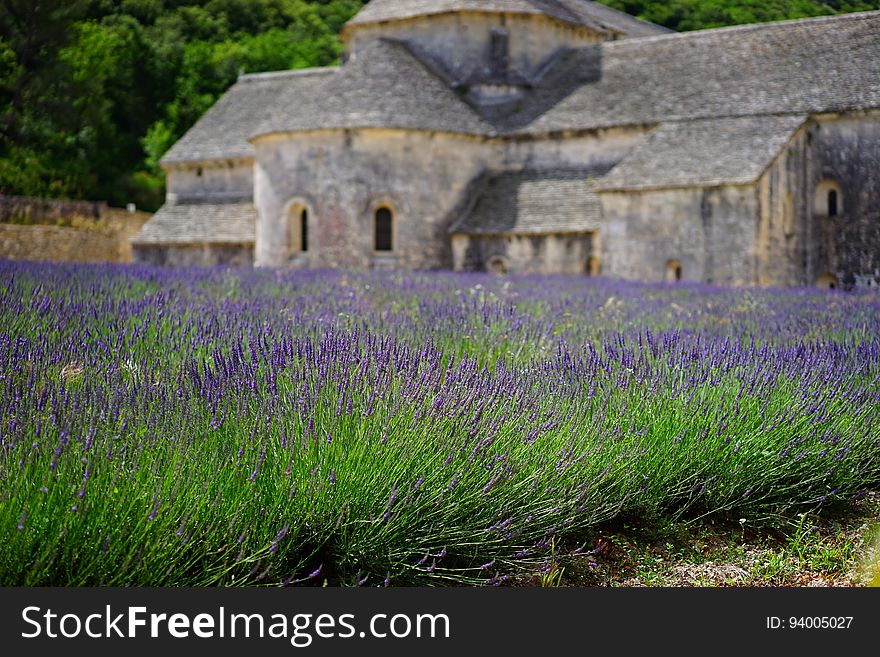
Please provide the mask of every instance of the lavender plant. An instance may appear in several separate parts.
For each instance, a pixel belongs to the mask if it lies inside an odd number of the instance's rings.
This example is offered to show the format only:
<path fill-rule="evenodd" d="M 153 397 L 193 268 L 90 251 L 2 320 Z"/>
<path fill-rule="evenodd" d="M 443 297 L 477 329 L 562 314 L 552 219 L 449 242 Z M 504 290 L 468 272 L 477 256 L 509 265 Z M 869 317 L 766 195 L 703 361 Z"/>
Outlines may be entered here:
<path fill-rule="evenodd" d="M 0 262 L 0 582 L 4 585 L 375 585 L 425 583 L 498 584 L 519 573 L 534 572 L 564 545 L 585 544 L 596 526 L 619 516 L 686 519 L 727 514 L 755 525 L 854 499 L 880 481 L 880 298 L 803 290 L 731 290 L 693 285 L 667 286 L 572 278 L 496 277 L 482 275 L 190 270 Z"/>

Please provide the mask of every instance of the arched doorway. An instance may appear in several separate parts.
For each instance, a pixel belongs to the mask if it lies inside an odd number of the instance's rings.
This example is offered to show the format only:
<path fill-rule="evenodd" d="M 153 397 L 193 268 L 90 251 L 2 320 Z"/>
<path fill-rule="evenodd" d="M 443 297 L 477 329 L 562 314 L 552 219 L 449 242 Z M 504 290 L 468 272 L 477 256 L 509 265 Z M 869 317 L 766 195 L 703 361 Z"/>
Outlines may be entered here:
<path fill-rule="evenodd" d="M 665 277 L 666 282 L 674 283 L 682 280 L 683 271 L 681 262 L 674 259 L 672 259 L 666 262 Z"/>

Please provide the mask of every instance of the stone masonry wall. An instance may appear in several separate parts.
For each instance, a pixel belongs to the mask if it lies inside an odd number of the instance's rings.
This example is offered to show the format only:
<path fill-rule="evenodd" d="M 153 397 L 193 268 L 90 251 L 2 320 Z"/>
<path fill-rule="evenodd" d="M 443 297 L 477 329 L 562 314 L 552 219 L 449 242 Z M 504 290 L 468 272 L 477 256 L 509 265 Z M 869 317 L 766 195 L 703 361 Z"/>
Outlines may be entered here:
<path fill-rule="evenodd" d="M 805 191 L 811 202 L 818 186 L 824 181 L 834 181 L 840 188 L 839 211 L 838 216 L 829 216 L 826 209 L 813 207 L 810 230 L 811 239 L 806 259 L 807 273 L 811 283 L 824 272 L 834 273 L 843 288 L 880 286 L 880 116 L 869 117 L 831 118 L 821 120 L 811 127 L 807 137 L 810 148 L 808 166 L 809 188 Z"/>
<path fill-rule="evenodd" d="M 228 198 L 251 198 L 253 194 L 253 159 L 245 159 L 170 166 L 166 167 L 167 197 L 169 202 L 185 202 L 192 199 Z"/>
<path fill-rule="evenodd" d="M 706 189 L 695 188 L 601 193 L 604 217 L 602 233 L 602 271 L 604 275 L 632 280 L 661 281 L 666 280 L 668 264 L 673 261 L 680 263 L 682 280 L 697 281 L 725 285 L 752 285 L 757 283 L 758 264 L 755 239 L 758 221 L 757 192 L 753 186 L 726 186 Z"/>
<path fill-rule="evenodd" d="M 593 256 L 594 241 L 592 235 L 546 235 L 524 236 L 519 235 L 473 236 L 459 234 L 452 237 L 454 267 L 455 271 L 492 271 L 494 263 L 503 263 L 505 273 L 568 274 L 589 274 L 590 257 Z"/>
<path fill-rule="evenodd" d="M 120 210 L 105 210 L 99 219 L 90 216 L 70 215 L 63 220 L 65 225 L 38 224 L 34 225 L 0 224 L 0 257 L 15 260 L 45 260 L 57 262 L 111 262 L 122 263 L 133 262 L 130 240 L 150 218 L 151 214 L 142 212 L 131 213 Z"/>
<path fill-rule="evenodd" d="M 155 246 L 151 245 L 138 245 L 134 247 L 134 261 L 141 264 L 147 264 L 155 266 L 188 267 L 192 266 L 205 267 L 223 266 L 237 268 L 248 268 L 253 266 L 253 244 L 197 244 L 193 245 Z"/>
<path fill-rule="evenodd" d="M 345 35 L 346 52 L 355 56 L 364 45 L 381 37 L 393 37 L 412 41 L 443 63 L 457 80 L 465 80 L 488 64 L 490 29 L 504 27 L 509 34 L 509 60 L 512 67 L 524 75 L 533 76 L 554 52 L 562 46 L 579 47 L 599 43 L 604 39 L 599 33 L 577 26 L 568 26 L 542 16 L 461 12 L 442 16 L 430 16 L 381 24 L 358 26 L 349 29 Z"/>
<path fill-rule="evenodd" d="M 451 269 L 452 263 L 448 230 L 455 210 L 472 180 L 497 159 L 497 150 L 475 139 L 452 135 L 383 130 L 342 131 L 298 135 L 296 139 L 266 138 L 256 141 L 255 200 L 258 209 L 256 263 L 261 266 L 332 267 L 423 269 Z M 293 207 L 295 213 L 307 208 L 309 219 L 309 251 L 304 254 L 294 254 L 288 243 L 287 216 Z M 393 211 L 394 248 L 390 254 L 374 252 L 374 212 L 383 205 Z"/>
<path fill-rule="evenodd" d="M 807 276 L 805 260 L 805 246 L 810 239 L 808 219 L 811 206 L 808 190 L 805 165 L 808 149 L 806 129 L 801 129 L 781 152 L 761 178 L 758 185 L 760 218 L 756 234 L 757 282 L 762 285 L 795 286 L 814 284 L 816 278 Z"/>
<path fill-rule="evenodd" d="M 27 197 L 0 195 L 0 223 L 16 223 L 21 224 L 52 223 L 65 220 L 73 217 L 87 217 L 98 218 L 108 210 L 107 204 L 103 202 L 79 201 L 48 199 L 38 199 Z"/>
<path fill-rule="evenodd" d="M 473 191 L 471 184 L 483 170 L 554 169 L 615 165 L 646 134 L 643 129 L 603 131 L 599 134 L 565 138 L 515 141 L 477 139 L 454 135 L 385 130 L 339 131 L 261 138 L 256 141 L 255 200 L 258 210 L 256 264 L 263 266 L 296 267 L 369 267 L 388 266 L 403 269 L 453 268 L 448 229 L 455 223 Z M 373 252 L 373 212 L 384 203 L 394 209 L 394 251 L 388 258 Z M 309 252 L 295 253 L 289 242 L 288 214 L 298 218 L 304 208 L 308 214 Z M 529 249 L 512 249 L 515 258 L 533 259 Z M 564 264 L 565 270 L 581 271 L 583 257 L 579 254 L 575 265 Z"/>
<path fill-rule="evenodd" d="M 558 169 L 603 167 L 610 168 L 618 163 L 645 139 L 650 130 L 643 127 L 634 128 L 609 128 L 582 135 L 533 139 L 510 139 L 503 142 L 501 160 L 496 166 L 503 169 L 531 168 L 536 169 Z"/>

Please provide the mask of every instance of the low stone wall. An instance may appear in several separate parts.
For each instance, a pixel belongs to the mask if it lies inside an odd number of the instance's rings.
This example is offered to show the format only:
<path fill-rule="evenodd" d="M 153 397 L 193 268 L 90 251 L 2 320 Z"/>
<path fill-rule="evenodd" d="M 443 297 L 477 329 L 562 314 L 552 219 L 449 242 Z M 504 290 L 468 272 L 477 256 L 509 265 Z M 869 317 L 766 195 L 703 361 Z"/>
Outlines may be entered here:
<path fill-rule="evenodd" d="M 160 246 L 148 245 L 138 245 L 134 247 L 134 262 L 156 266 L 181 267 L 212 267 L 221 266 L 239 268 L 251 268 L 254 263 L 254 244 L 209 244 L 167 245 Z"/>
<path fill-rule="evenodd" d="M 76 216 L 98 219 L 109 209 L 106 202 L 75 201 L 47 199 L 39 199 L 16 196 L 0 195 L 0 222 L 23 224 L 52 223 Z"/>
<path fill-rule="evenodd" d="M 45 260 L 57 262 L 105 262 L 128 263 L 133 261 L 130 239 L 135 236 L 150 217 L 149 213 L 109 209 L 104 209 L 99 219 L 93 216 L 70 214 L 58 218 L 64 225 L 51 225 L 47 223 L 26 225 L 0 223 L 0 258 L 15 260 Z"/>
<path fill-rule="evenodd" d="M 457 234 L 452 237 L 453 265 L 456 271 L 491 271 L 496 273 L 541 274 L 565 274 L 576 275 L 597 273 L 594 269 L 597 265 L 593 233 L 580 234 L 550 235 L 490 235 L 486 236 Z"/>

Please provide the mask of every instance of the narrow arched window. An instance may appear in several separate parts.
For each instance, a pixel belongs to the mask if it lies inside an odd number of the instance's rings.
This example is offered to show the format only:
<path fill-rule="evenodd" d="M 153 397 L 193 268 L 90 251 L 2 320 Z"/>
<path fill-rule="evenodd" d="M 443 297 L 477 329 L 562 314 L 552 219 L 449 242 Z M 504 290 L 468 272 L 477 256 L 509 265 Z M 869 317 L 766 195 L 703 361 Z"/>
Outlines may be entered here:
<path fill-rule="evenodd" d="M 288 208 L 286 218 L 286 225 L 287 247 L 288 257 L 292 259 L 303 253 L 307 252 L 309 248 L 309 233 L 308 229 L 309 217 L 309 212 L 308 207 L 301 203 L 293 203 Z"/>
<path fill-rule="evenodd" d="M 304 208 L 301 212 L 300 217 L 300 249 L 303 253 L 308 251 L 308 210 Z"/>
<path fill-rule="evenodd" d="M 814 196 L 814 214 L 818 216 L 833 217 L 841 216 L 845 210 L 845 200 L 841 186 L 836 180 L 830 179 L 824 179 L 816 185 Z"/>
<path fill-rule="evenodd" d="M 828 191 L 827 200 L 828 216 L 837 216 L 839 211 L 838 196 L 838 192 L 833 189 Z"/>
<path fill-rule="evenodd" d="M 391 210 L 386 207 L 381 207 L 375 210 L 374 221 L 374 244 L 376 252 L 389 252 L 393 250 L 393 216 Z"/>

